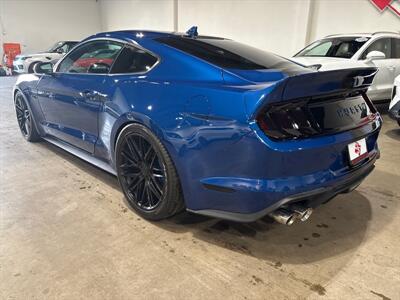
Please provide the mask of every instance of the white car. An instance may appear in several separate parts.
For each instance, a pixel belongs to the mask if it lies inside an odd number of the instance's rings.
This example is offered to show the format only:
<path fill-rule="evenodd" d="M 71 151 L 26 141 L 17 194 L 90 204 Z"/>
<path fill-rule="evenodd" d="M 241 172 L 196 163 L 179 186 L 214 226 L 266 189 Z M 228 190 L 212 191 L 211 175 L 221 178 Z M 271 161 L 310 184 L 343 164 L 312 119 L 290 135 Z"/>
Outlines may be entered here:
<path fill-rule="evenodd" d="M 368 91 L 368 95 L 371 100 L 375 102 L 390 100 L 395 77 L 400 74 L 400 33 L 390 32 L 378 32 L 369 34 L 345 34 L 331 35 L 310 44 L 291 58 L 294 61 L 317 70 L 323 71 L 336 69 L 351 68 L 365 65 L 378 67 L 379 70 L 371 86 Z"/>
<path fill-rule="evenodd" d="M 389 106 L 389 114 L 393 119 L 397 120 L 397 121 L 400 126 L 400 74 L 395 80 L 392 95 L 392 99 Z"/>
<path fill-rule="evenodd" d="M 70 51 L 78 42 L 74 41 L 59 41 L 52 47 L 46 51 L 35 54 L 31 54 L 19 55 L 16 56 L 13 62 L 13 71 L 18 74 L 25 73 L 33 73 L 33 69 L 35 64 L 39 62 L 50 62 L 54 64 L 56 62 L 66 53 Z"/>

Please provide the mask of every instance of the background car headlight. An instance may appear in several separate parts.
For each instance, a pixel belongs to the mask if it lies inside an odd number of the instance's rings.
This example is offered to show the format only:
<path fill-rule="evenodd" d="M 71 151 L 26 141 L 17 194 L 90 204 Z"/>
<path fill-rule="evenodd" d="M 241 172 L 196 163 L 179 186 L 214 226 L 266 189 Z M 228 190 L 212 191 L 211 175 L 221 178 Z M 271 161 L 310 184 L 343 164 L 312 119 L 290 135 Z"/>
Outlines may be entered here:
<path fill-rule="evenodd" d="M 316 65 L 311 65 L 307 67 L 311 69 L 318 71 L 316 70 L 318 70 L 323 66 L 320 64 L 314 64 Z"/>

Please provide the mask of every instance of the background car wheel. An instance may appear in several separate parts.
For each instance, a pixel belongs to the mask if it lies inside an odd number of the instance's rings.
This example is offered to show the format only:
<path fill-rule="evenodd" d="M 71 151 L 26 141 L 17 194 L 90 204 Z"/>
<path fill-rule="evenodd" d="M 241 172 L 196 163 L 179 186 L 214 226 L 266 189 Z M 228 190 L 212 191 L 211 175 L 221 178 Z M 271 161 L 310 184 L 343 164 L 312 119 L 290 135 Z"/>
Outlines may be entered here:
<path fill-rule="evenodd" d="M 184 204 L 179 179 L 174 165 L 169 155 L 164 147 L 158 139 L 148 128 L 139 124 L 131 124 L 123 129 L 118 138 L 116 149 L 116 157 L 117 173 L 119 181 L 125 196 L 131 206 L 142 216 L 147 219 L 156 220 L 167 218 L 179 212 L 184 208 Z"/>
<path fill-rule="evenodd" d="M 17 91 L 15 98 L 15 107 L 18 124 L 21 132 L 24 137 L 27 141 L 34 142 L 39 141 L 40 137 L 36 129 L 30 108 L 28 106 L 25 99 L 21 93 Z"/>
<path fill-rule="evenodd" d="M 30 64 L 28 68 L 28 73 L 34 73 L 34 69 L 35 65 L 39 62 L 34 62 Z"/>

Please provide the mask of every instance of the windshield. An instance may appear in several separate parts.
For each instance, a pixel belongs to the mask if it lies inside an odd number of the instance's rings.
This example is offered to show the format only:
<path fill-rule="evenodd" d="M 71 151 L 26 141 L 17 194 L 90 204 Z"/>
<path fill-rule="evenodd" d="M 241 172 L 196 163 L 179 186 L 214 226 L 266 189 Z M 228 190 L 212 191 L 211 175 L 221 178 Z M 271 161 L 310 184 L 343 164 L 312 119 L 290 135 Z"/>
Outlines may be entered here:
<path fill-rule="evenodd" d="M 64 42 L 57 42 L 57 43 L 52 46 L 52 47 L 47 50 L 47 52 L 52 53 L 50 52 L 55 52 L 57 48 L 58 48 L 64 44 Z"/>
<path fill-rule="evenodd" d="M 329 57 L 346 58 L 350 58 L 370 39 L 366 37 L 336 37 L 334 38 L 329 38 L 317 41 L 311 44 L 294 56 L 298 57 L 300 56 L 313 57 Z"/>

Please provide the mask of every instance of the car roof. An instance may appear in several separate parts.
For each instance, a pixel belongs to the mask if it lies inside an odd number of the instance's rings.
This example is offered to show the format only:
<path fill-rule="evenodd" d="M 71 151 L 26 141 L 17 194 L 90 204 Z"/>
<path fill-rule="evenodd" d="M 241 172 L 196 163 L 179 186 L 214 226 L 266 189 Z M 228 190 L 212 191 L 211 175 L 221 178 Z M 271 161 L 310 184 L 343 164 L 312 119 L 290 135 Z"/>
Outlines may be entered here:
<path fill-rule="evenodd" d="M 400 30 L 399 32 L 391 31 L 377 31 L 379 32 L 369 33 L 354 33 L 338 34 L 334 34 L 326 36 L 323 38 L 342 37 L 366 37 L 370 38 L 374 36 L 399 36 L 400 38 Z"/>
<path fill-rule="evenodd" d="M 160 31 L 142 30 L 120 30 L 118 31 L 114 31 L 104 32 L 98 33 L 87 38 L 85 40 L 100 38 L 111 38 L 127 40 L 133 40 L 139 43 L 139 40 L 150 39 L 155 39 L 163 37 L 174 37 L 172 36 L 178 37 L 187 36 L 187 33 L 177 32 Z M 212 36 L 207 36 L 199 35 L 195 38 L 202 39 L 224 39 L 224 38 Z"/>

